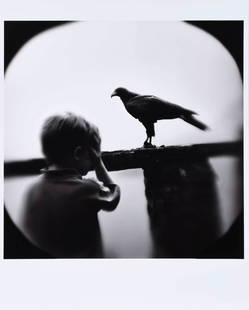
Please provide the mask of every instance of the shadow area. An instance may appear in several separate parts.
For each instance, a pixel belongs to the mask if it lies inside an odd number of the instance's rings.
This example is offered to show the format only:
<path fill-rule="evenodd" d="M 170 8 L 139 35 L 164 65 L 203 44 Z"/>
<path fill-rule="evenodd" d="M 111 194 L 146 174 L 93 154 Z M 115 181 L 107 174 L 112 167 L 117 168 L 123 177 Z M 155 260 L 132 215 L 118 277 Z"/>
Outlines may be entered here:
<path fill-rule="evenodd" d="M 217 240 L 210 246 L 205 249 L 199 254 L 198 258 L 217 258 L 244 259 L 244 213 L 243 190 L 244 186 L 243 185 L 243 157 L 241 152 L 237 164 L 237 168 L 234 177 L 236 189 L 236 197 L 237 206 L 241 208 L 241 210 L 237 216 L 232 223 L 231 226 L 225 234 Z"/>
<path fill-rule="evenodd" d="M 66 255 L 64 254 L 56 255 L 49 253 L 38 247 L 29 241 L 17 227 L 14 223 L 9 215 L 8 211 L 4 207 L 4 259 L 53 259 L 58 258 L 62 259 L 79 258 L 104 258 L 101 236 L 101 234 L 95 238 L 89 238 L 88 247 L 84 249 L 83 254 L 75 256 L 76 255 Z M 69 235 L 69 241 L 73 239 Z M 65 242 L 68 240 L 64 240 Z"/>
<path fill-rule="evenodd" d="M 29 242 L 26 238 L 19 230 L 13 222 L 8 213 L 5 207 L 4 209 L 4 259 L 27 259 L 40 258 L 38 259 L 54 258 L 50 254 L 43 251 Z"/>
<path fill-rule="evenodd" d="M 219 204 L 215 181 L 216 177 L 214 171 L 206 158 L 182 161 L 173 161 L 167 164 L 157 163 L 144 169 L 145 194 L 146 194 L 151 233 L 154 245 L 153 257 L 158 258 L 194 258 L 199 257 L 202 252 L 207 249 L 220 237 L 221 231 L 221 226 L 219 210 Z"/>

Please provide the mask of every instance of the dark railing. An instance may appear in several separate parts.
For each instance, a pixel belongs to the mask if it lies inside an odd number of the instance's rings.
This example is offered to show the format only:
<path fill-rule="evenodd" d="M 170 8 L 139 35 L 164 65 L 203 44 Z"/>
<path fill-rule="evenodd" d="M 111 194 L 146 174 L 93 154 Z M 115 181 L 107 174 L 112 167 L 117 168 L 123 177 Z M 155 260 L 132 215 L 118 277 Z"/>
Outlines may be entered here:
<path fill-rule="evenodd" d="M 128 150 L 121 150 L 109 152 L 102 152 L 102 158 L 108 170 L 111 171 L 123 170 L 137 168 L 144 168 L 154 163 L 180 160 L 195 159 L 206 157 L 233 155 L 238 155 L 242 154 L 243 144 L 239 140 L 234 142 L 213 143 L 197 144 L 186 146 L 164 146 L 152 148 L 140 148 Z M 4 168 L 5 177 L 11 176 L 39 174 L 42 168 L 46 167 L 45 159 L 39 158 L 35 159 L 12 161 L 5 161 Z"/>

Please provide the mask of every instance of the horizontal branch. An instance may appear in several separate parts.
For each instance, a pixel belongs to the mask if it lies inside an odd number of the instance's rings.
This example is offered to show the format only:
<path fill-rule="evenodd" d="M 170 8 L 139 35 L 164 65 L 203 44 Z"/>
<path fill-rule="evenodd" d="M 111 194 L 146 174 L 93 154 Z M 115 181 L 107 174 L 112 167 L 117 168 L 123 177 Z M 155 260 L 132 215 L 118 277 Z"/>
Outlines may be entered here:
<path fill-rule="evenodd" d="M 163 163 L 171 161 L 194 160 L 206 157 L 234 155 L 242 155 L 243 144 L 239 141 L 234 142 L 212 143 L 201 144 L 197 144 L 186 146 L 165 146 L 149 148 L 140 148 L 128 150 L 123 150 L 108 152 L 102 152 L 102 158 L 108 170 L 113 171 L 137 168 L 144 168 L 149 165 L 157 163 Z M 44 158 L 15 161 L 7 161 L 4 165 L 5 176 L 29 175 L 41 173 L 39 170 L 47 166 Z"/>

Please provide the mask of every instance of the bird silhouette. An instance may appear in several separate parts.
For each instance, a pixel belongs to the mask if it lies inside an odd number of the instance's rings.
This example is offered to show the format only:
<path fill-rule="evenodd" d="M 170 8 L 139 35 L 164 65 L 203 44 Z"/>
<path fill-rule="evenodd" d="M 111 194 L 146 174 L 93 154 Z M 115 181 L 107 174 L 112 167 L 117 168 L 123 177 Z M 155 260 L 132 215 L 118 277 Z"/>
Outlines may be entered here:
<path fill-rule="evenodd" d="M 128 113 L 129 113 L 135 118 L 139 120 L 144 126 L 146 130 L 147 137 L 144 143 L 144 147 L 148 147 L 152 146 L 152 138 L 155 134 L 154 124 L 159 120 L 168 119 L 174 119 L 179 118 L 192 125 L 202 130 L 207 130 L 208 126 L 196 119 L 193 115 L 196 115 L 197 113 L 188 109 L 186 109 L 178 105 L 171 103 L 152 95 L 141 95 L 137 93 L 129 91 L 125 88 L 119 87 L 111 94 L 111 97 L 118 96 L 123 103 Z"/>

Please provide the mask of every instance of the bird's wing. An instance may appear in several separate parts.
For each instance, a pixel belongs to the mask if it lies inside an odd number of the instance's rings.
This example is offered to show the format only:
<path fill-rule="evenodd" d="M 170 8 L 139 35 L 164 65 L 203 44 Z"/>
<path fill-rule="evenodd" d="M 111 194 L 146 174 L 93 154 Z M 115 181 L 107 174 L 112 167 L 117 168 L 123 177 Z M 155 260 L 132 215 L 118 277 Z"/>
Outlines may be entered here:
<path fill-rule="evenodd" d="M 129 113 L 140 120 L 148 120 L 155 121 L 160 119 L 175 118 L 187 113 L 193 113 L 192 111 L 184 109 L 178 105 L 168 102 L 155 96 L 144 95 L 146 96 L 137 96 L 131 99 L 127 104 L 127 109 Z"/>
<path fill-rule="evenodd" d="M 137 96 L 135 97 L 134 97 L 130 100 L 129 101 L 126 106 L 129 113 L 136 118 L 141 119 L 142 117 L 145 118 L 150 115 L 151 115 L 151 96 Z"/>

